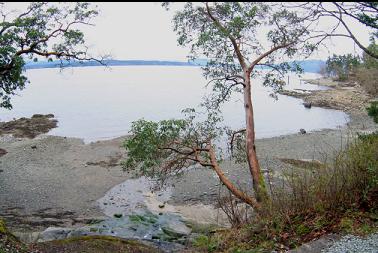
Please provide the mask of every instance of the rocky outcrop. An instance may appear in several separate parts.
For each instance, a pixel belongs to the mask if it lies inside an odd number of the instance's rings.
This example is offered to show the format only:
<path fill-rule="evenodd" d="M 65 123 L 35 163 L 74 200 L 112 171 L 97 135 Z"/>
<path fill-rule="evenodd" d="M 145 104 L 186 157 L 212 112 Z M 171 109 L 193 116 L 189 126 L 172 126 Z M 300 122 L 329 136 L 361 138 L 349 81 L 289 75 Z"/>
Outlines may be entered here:
<path fill-rule="evenodd" d="M 365 109 L 368 105 L 371 100 L 370 95 L 360 86 L 355 84 L 352 86 L 340 83 L 333 83 L 331 87 L 335 88 L 324 90 L 316 90 L 305 92 L 299 92 L 295 91 L 285 90 L 279 92 L 280 94 L 294 97 L 298 98 L 302 98 L 304 101 L 303 105 L 307 108 L 311 108 L 313 106 L 333 109 L 342 110 L 348 112 L 361 112 L 365 113 Z M 319 82 L 320 86 L 324 84 Z"/>
<path fill-rule="evenodd" d="M 84 236 L 113 236 L 126 239 L 145 240 L 155 245 L 159 244 L 158 247 L 179 248 L 184 246 L 176 243 L 186 242 L 185 241 L 191 233 L 191 229 L 183 221 L 180 216 L 173 214 L 169 214 L 155 215 L 151 213 L 146 213 L 142 214 L 136 214 L 115 218 L 111 218 L 89 225 L 77 228 L 51 227 L 39 233 L 15 233 L 24 243 L 39 243 L 57 240 L 62 240 L 70 238 L 76 238 Z"/>
<path fill-rule="evenodd" d="M 0 122 L 0 135 L 11 134 L 15 137 L 21 137 L 34 138 L 38 135 L 43 133 L 47 133 L 49 131 L 53 128 L 57 127 L 57 120 L 51 118 L 55 118 L 53 114 L 41 115 L 43 114 L 35 114 L 30 118 L 26 118 L 24 117 L 7 122 Z"/>

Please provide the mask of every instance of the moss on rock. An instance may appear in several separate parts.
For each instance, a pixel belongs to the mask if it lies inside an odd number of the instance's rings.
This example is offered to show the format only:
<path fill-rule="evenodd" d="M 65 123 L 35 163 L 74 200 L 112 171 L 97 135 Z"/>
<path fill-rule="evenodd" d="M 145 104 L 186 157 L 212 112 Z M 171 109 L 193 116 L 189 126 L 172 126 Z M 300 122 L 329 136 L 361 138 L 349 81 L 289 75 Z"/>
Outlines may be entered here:
<path fill-rule="evenodd" d="M 0 234 L 6 234 L 7 233 L 7 229 L 5 225 L 5 223 L 1 218 L 0 220 Z"/>

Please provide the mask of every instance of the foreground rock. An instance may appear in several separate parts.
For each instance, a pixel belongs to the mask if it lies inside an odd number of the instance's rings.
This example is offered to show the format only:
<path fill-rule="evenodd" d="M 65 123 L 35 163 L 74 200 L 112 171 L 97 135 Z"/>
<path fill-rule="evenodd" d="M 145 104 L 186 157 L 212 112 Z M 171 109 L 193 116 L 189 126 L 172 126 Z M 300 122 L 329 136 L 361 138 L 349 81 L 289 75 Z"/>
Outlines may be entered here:
<path fill-rule="evenodd" d="M 6 154 L 8 152 L 4 149 L 1 149 L 0 147 L 0 157 Z"/>
<path fill-rule="evenodd" d="M 154 239 L 162 241 L 179 241 L 181 239 L 190 235 L 191 230 L 178 215 L 170 214 L 155 215 L 151 213 L 146 213 L 144 214 L 135 214 L 119 218 L 110 218 L 94 224 L 76 228 L 72 228 L 50 227 L 40 233 L 38 237 L 34 238 L 35 242 L 41 242 L 55 240 L 81 236 L 94 235 L 106 235 L 115 236 L 123 238 L 146 239 L 150 240 Z"/>
<path fill-rule="evenodd" d="M 327 234 L 315 240 L 304 244 L 300 246 L 295 249 L 289 250 L 288 253 L 319 253 L 323 251 L 325 249 L 331 246 L 335 241 L 339 240 L 341 236 L 336 234 Z"/>
<path fill-rule="evenodd" d="M 138 241 L 134 240 L 127 240 L 119 238 L 108 236 L 83 236 L 85 237 L 72 238 L 64 240 L 59 240 L 42 243 L 35 244 L 34 247 L 43 252 L 66 253 L 100 253 L 117 252 L 140 253 L 159 253 L 164 251 L 158 249 L 152 245 Z"/>
<path fill-rule="evenodd" d="M 40 243 L 53 241 L 68 242 L 78 240 L 74 238 L 82 238 L 86 236 L 106 236 L 107 239 L 109 236 L 126 239 L 138 240 L 141 245 L 147 244 L 154 248 L 162 250 L 162 252 L 181 252 L 185 248 L 182 244 L 188 240 L 191 230 L 178 215 L 170 214 L 154 215 L 150 213 L 144 214 L 136 214 L 118 218 L 110 218 L 94 224 L 76 228 L 50 227 L 40 233 L 33 232 L 31 233 L 15 233 L 24 243 Z M 47 243 L 46 245 L 51 245 Z"/>
<path fill-rule="evenodd" d="M 21 118 L 17 119 L 7 122 L 0 122 L 0 135 L 11 134 L 15 137 L 19 137 L 34 138 L 40 134 L 46 133 L 53 128 L 57 127 L 57 120 L 53 119 L 55 115 L 51 114 L 44 115 L 40 114 L 35 114 L 30 118 Z"/>

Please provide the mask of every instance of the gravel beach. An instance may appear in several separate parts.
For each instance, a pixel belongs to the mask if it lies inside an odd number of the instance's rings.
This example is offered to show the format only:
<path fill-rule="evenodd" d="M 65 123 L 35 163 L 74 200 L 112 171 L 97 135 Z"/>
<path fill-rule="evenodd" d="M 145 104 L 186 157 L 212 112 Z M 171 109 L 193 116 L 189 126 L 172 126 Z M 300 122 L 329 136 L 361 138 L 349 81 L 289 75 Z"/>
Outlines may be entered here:
<path fill-rule="evenodd" d="M 77 220 L 95 217 L 103 215 L 95 205 L 95 201 L 103 196 L 105 192 L 115 185 L 122 182 L 130 176 L 123 172 L 121 166 L 114 164 L 124 156 L 125 151 L 120 148 L 121 138 L 108 141 L 93 143 L 86 145 L 79 139 L 43 135 L 34 139 L 18 138 L 3 136 L 0 140 L 0 146 L 9 153 L 0 158 L 0 215 L 13 227 L 36 229 L 40 226 L 45 227 L 51 225 L 70 225 Z"/>
<path fill-rule="evenodd" d="M 85 144 L 81 139 L 52 136 L 44 134 L 33 139 L 23 138 L 16 138 L 9 135 L 0 136 L 0 147 L 7 152 L 0 157 L 0 217 L 4 218 L 12 230 L 41 230 L 50 226 L 74 226 L 89 222 L 93 219 L 101 218 L 104 214 L 100 210 L 96 202 L 111 188 L 133 177 L 132 173 L 124 172 L 119 164 L 126 156 L 125 150 L 121 147 L 122 141 L 127 137 L 120 137 L 116 139 Z M 363 111 L 348 111 L 351 121 L 344 127 L 333 130 L 327 129 L 301 134 L 301 133 L 257 140 L 256 146 L 262 169 L 277 174 L 290 165 L 281 161 L 281 159 L 314 159 L 322 161 L 347 143 L 347 139 L 355 132 L 371 132 L 377 130 L 377 126 L 369 116 Z M 213 171 L 203 168 L 196 168 L 188 171 L 181 176 L 170 181 L 173 188 L 171 197 L 168 203 L 172 205 L 205 204 L 216 204 L 219 188 L 219 180 Z M 243 188 L 251 187 L 249 173 L 245 166 L 236 165 L 229 161 L 223 161 L 222 167 L 228 177 Z"/>
<path fill-rule="evenodd" d="M 42 135 L 34 139 L 16 138 L 6 135 L 0 138 L 0 146 L 8 152 L 0 158 L 0 215 L 8 222 L 9 226 L 18 229 L 41 229 L 51 225 L 70 226 L 83 223 L 103 215 L 96 204 L 96 200 L 104 196 L 106 192 L 114 186 L 134 176 L 123 171 L 119 163 L 126 155 L 121 145 L 125 137 L 85 144 L 81 139 Z M 303 134 L 296 134 L 257 140 L 256 144 L 259 158 L 263 169 L 278 172 L 290 165 L 281 162 L 280 158 L 307 159 L 316 159 L 322 161 L 326 156 L 339 149 L 346 141 L 351 132 L 358 130 L 367 132 L 375 130 L 376 126 L 368 116 L 361 114 L 351 115 L 351 120 L 347 126 L 341 129 L 333 130 L 324 130 Z M 185 173 L 181 176 L 170 181 L 174 186 L 169 204 L 178 205 L 184 205 L 197 203 L 206 204 L 215 204 L 218 195 L 219 181 L 213 171 L 203 168 L 196 168 Z M 240 165 L 233 164 L 229 161 L 225 161 L 222 165 L 226 174 L 240 186 L 245 187 L 250 187 L 250 177 L 247 169 Z"/>

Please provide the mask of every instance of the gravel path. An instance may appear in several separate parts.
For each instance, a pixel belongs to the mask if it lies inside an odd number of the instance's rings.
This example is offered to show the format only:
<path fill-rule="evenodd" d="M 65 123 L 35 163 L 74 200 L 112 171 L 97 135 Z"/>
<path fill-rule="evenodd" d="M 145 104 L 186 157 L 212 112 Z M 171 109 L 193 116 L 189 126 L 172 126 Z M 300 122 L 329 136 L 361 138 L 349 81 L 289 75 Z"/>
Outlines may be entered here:
<path fill-rule="evenodd" d="M 362 238 L 357 236 L 349 235 L 342 237 L 342 239 L 336 242 L 330 247 L 321 251 L 323 253 L 347 253 L 345 252 L 352 253 L 377 253 L 378 251 L 378 233 L 377 233 L 369 235 L 365 238 Z"/>

